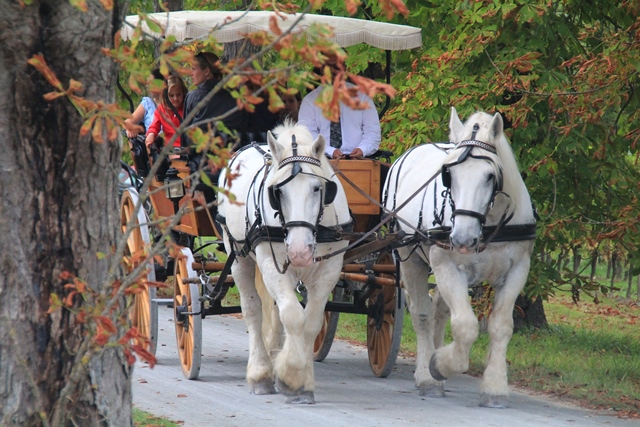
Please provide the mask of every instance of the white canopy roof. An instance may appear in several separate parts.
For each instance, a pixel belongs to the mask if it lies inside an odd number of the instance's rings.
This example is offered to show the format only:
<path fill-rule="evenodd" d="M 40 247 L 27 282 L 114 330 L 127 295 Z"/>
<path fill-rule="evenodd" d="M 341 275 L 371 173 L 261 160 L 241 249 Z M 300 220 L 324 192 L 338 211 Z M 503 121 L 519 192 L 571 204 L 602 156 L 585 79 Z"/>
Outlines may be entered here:
<path fill-rule="evenodd" d="M 213 29 L 221 27 L 225 22 L 231 22 L 216 30 L 212 33 L 218 41 L 223 43 L 241 40 L 245 34 L 260 31 L 269 31 L 269 19 L 276 13 L 265 11 L 176 11 L 178 12 L 148 14 L 165 30 L 166 35 L 174 35 L 178 41 L 208 36 Z M 304 31 L 313 23 L 325 24 L 333 27 L 335 36 L 332 40 L 342 47 L 363 43 L 385 50 L 397 50 L 410 49 L 422 46 L 421 29 L 414 27 L 368 20 L 320 15 L 306 14 L 294 29 L 295 32 Z M 128 40 L 133 36 L 133 29 L 139 22 L 139 15 L 126 16 L 121 33 L 123 39 Z M 292 26 L 300 14 L 282 15 L 278 23 L 283 32 Z M 146 24 L 143 24 L 143 31 L 150 32 Z"/>

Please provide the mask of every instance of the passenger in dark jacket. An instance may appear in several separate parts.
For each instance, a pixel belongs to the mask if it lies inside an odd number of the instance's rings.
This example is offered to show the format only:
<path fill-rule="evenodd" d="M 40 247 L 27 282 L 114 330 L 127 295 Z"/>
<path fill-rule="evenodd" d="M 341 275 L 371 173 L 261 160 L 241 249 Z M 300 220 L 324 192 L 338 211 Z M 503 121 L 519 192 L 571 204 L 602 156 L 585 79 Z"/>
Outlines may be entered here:
<path fill-rule="evenodd" d="M 192 81 L 197 87 L 187 93 L 185 100 L 185 116 L 186 118 L 220 81 L 222 78 L 222 74 L 218 65 L 219 59 L 215 54 L 208 52 L 202 52 L 195 56 L 196 60 L 192 66 Z M 203 132 L 207 132 L 212 123 L 200 123 L 201 121 L 221 116 L 237 106 L 236 101 L 228 91 L 223 88 L 218 91 L 201 109 L 199 109 L 194 117 L 188 124 L 198 124 Z M 246 128 L 246 116 L 244 110 L 239 110 L 222 120 L 229 130 L 240 132 Z"/>

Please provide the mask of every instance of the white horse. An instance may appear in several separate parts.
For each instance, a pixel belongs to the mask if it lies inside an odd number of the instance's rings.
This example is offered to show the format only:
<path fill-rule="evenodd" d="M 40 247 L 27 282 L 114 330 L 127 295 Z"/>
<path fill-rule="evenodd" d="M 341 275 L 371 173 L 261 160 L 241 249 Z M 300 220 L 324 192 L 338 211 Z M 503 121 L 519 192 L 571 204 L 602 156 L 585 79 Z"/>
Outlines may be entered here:
<path fill-rule="evenodd" d="M 242 314 L 248 326 L 250 349 L 246 378 L 253 394 L 270 394 L 279 391 L 287 397 L 287 403 L 315 403 L 314 394 L 313 343 L 323 324 L 325 303 L 339 279 L 343 258 L 342 253 L 321 261 L 319 258 L 345 248 L 348 242 L 342 239 L 342 232 L 350 227 L 351 219 L 344 190 L 324 154 L 325 141 L 321 135 L 315 141 L 305 127 L 288 122 L 274 129 L 277 140 L 269 132 L 268 147 L 250 146 L 236 154 L 220 177 L 219 186 L 231 192 L 236 198 L 236 203 L 224 196 L 220 197 L 219 214 L 225 218 L 224 233 L 225 248 L 230 255 L 232 250 L 238 255 L 232 266 L 232 274 L 240 292 Z M 284 330 L 284 342 L 281 350 L 272 362 L 261 329 L 263 319 L 261 299 L 256 288 L 256 277 L 260 272 L 268 293 L 275 301 Z M 306 306 L 302 306 L 296 294 L 302 288 L 306 288 L 307 295 Z"/>
<path fill-rule="evenodd" d="M 453 107 L 450 122 L 450 144 L 425 144 L 406 152 L 393 164 L 386 181 L 385 207 L 398 215 L 395 226 L 414 236 L 414 244 L 399 248 L 401 279 L 408 296 L 409 309 L 418 340 L 415 379 L 421 395 L 444 397 L 444 379 L 468 370 L 470 349 L 479 332 L 478 322 L 470 303 L 467 287 L 487 282 L 495 288 L 495 298 L 488 322 L 490 347 L 481 387 L 481 407 L 506 407 L 508 400 L 506 350 L 513 331 L 512 314 L 515 302 L 527 279 L 535 236 L 535 220 L 530 197 L 518 170 L 514 155 L 504 134 L 501 116 L 477 112 L 463 125 Z M 443 347 L 444 329 L 450 313 L 453 342 Z M 437 291 L 432 301 L 427 282 L 430 267 L 435 275 Z"/>

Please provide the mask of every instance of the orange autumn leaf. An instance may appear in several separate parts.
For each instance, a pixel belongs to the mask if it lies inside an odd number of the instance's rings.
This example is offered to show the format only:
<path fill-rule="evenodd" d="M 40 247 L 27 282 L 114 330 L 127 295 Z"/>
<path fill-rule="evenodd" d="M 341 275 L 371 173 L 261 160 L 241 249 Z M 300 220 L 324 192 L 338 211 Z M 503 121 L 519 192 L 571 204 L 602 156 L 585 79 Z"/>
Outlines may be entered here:
<path fill-rule="evenodd" d="M 276 16 L 271 16 L 269 19 L 269 28 L 271 32 L 277 36 L 281 35 L 282 33 L 281 29 L 279 27 Z"/>
<path fill-rule="evenodd" d="M 154 355 L 150 352 L 144 347 L 140 345 L 132 345 L 131 347 L 134 352 L 144 361 L 148 363 L 152 369 L 155 365 L 157 361 Z"/>
<path fill-rule="evenodd" d="M 355 14 L 357 11 L 361 3 L 359 0 L 345 0 L 345 4 L 347 11 L 351 16 Z"/>
<path fill-rule="evenodd" d="M 27 61 L 30 65 L 34 66 L 52 86 L 61 91 L 63 90 L 62 85 L 51 68 L 47 64 L 42 54 L 37 54 Z"/>
<path fill-rule="evenodd" d="M 85 121 L 81 127 L 80 132 L 80 136 L 85 136 L 91 131 L 92 127 L 92 120 L 90 119 L 86 121 Z"/>
<path fill-rule="evenodd" d="M 63 92 L 50 92 L 46 94 L 42 97 L 47 101 L 50 102 L 58 98 L 66 96 L 67 95 Z"/>
<path fill-rule="evenodd" d="M 97 142 L 98 143 L 102 143 L 104 142 L 103 133 L 103 127 L 102 120 L 100 119 L 96 119 L 98 120 L 95 120 L 93 128 L 92 135 L 93 140 Z"/>
<path fill-rule="evenodd" d="M 114 5 L 114 1 L 112 0 L 100 0 L 100 2 L 105 10 L 112 10 Z"/>

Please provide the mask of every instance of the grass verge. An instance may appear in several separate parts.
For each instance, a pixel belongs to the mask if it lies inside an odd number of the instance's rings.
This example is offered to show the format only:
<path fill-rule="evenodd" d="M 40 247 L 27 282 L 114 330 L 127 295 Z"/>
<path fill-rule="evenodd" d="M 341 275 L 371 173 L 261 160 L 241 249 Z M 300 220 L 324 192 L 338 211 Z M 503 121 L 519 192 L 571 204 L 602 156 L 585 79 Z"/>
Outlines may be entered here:
<path fill-rule="evenodd" d="M 133 418 L 134 426 L 139 427 L 179 427 L 180 425 L 165 418 L 157 417 L 151 414 L 135 408 L 133 408 Z"/>
<path fill-rule="evenodd" d="M 640 334 L 636 323 L 640 323 L 640 309 L 636 303 L 601 298 L 600 304 L 588 303 L 573 304 L 568 297 L 558 296 L 544 303 L 549 329 L 522 331 L 514 334 L 508 349 L 509 379 L 510 384 L 570 400 L 586 407 L 616 412 L 621 417 L 640 418 Z M 366 316 L 341 313 L 336 338 L 357 342 L 366 342 Z M 481 376 L 488 347 L 488 334 L 482 333 L 471 349 L 469 375 Z M 415 357 L 416 339 L 409 314 L 406 312 L 400 350 L 404 356 Z M 447 330 L 447 340 L 451 339 Z"/>

